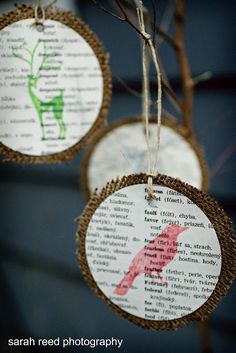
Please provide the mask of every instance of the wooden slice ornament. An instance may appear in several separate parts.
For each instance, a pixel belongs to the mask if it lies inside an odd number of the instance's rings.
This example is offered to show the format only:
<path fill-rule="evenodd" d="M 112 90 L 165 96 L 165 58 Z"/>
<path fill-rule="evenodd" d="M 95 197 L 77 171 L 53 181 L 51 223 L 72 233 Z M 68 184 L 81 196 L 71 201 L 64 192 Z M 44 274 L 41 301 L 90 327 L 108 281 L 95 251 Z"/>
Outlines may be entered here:
<path fill-rule="evenodd" d="M 226 294 L 231 283 L 235 277 L 236 265 L 236 249 L 230 220 L 215 200 L 196 188 L 171 177 L 160 174 L 153 178 L 153 187 L 156 198 L 156 206 L 152 207 L 146 200 L 148 175 L 144 174 L 134 174 L 109 183 L 104 187 L 100 193 L 94 193 L 79 220 L 79 226 L 77 234 L 78 258 L 84 278 L 97 295 L 119 314 L 130 321 L 145 328 L 162 329 L 173 329 L 194 321 L 205 320 Z"/>
<path fill-rule="evenodd" d="M 2 48 L 0 59 L 1 104 L 0 115 L 0 153 L 4 155 L 7 161 L 34 163 L 53 163 L 67 160 L 73 157 L 96 132 L 103 124 L 107 114 L 111 93 L 111 76 L 108 64 L 108 57 L 96 35 L 79 19 L 70 12 L 62 10 L 53 10 L 52 6 L 42 7 L 35 7 L 31 5 L 17 5 L 17 10 L 5 14 L 0 17 L 0 40 Z"/>
<path fill-rule="evenodd" d="M 99 190 L 110 180 L 134 173 L 140 173 L 147 169 L 147 157 L 145 137 L 145 131 L 142 118 L 137 116 L 120 119 L 114 122 L 101 130 L 96 137 L 86 149 L 82 164 L 81 173 L 81 187 L 87 199 L 96 188 Z M 189 134 L 189 131 L 181 124 L 173 121 L 167 118 L 162 119 L 160 150 L 158 164 L 158 169 L 160 173 L 170 175 L 190 184 L 206 192 L 208 185 L 208 172 L 207 165 L 203 150 L 199 147 L 193 134 Z M 149 118 L 151 150 L 153 154 L 155 149 L 156 127 L 156 118 Z"/>

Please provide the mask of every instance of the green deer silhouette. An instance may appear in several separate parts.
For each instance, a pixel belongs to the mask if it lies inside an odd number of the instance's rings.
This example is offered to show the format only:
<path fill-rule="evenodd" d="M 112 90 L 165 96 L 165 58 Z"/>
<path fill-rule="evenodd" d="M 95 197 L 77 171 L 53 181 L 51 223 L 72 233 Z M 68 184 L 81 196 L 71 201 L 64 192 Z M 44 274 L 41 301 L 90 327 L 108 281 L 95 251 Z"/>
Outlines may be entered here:
<path fill-rule="evenodd" d="M 67 128 L 63 120 L 63 111 L 64 107 L 63 90 L 61 90 L 60 94 L 47 101 L 43 101 L 38 98 L 35 93 L 33 89 L 37 89 L 39 78 L 40 80 L 40 72 L 43 68 L 47 60 L 51 57 L 55 55 L 54 53 L 48 54 L 45 49 L 45 44 L 44 47 L 44 51 L 42 57 L 42 61 L 38 69 L 36 74 L 34 74 L 33 70 L 36 53 L 38 47 L 41 41 L 38 41 L 32 51 L 28 47 L 25 41 L 21 46 L 16 48 L 12 48 L 12 54 L 16 57 L 22 60 L 28 64 L 30 68 L 30 73 L 28 76 L 28 80 L 27 84 L 30 97 L 38 115 L 39 120 L 41 128 L 41 140 L 46 140 L 45 133 L 45 126 L 43 120 L 44 113 L 49 112 L 51 109 L 58 124 L 59 132 L 58 139 L 66 139 L 66 132 Z M 22 52 L 27 54 L 28 58 L 21 55 Z M 20 53 L 16 52 L 20 50 Z"/>

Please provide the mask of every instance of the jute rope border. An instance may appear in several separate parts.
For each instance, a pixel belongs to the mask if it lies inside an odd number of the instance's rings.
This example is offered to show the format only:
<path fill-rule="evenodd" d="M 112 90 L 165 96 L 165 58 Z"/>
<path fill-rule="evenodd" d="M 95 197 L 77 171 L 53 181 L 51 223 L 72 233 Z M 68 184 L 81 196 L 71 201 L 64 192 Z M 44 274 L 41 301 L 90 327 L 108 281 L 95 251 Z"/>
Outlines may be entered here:
<path fill-rule="evenodd" d="M 95 192 L 92 196 L 84 211 L 78 220 L 79 224 L 76 236 L 77 250 L 77 256 L 84 278 L 88 284 L 98 296 L 102 299 L 115 311 L 120 315 L 139 326 L 150 329 L 174 329 L 195 321 L 204 321 L 215 308 L 223 297 L 225 296 L 236 274 L 236 249 L 231 222 L 224 211 L 214 199 L 196 188 L 171 177 L 160 174 L 153 178 L 153 184 L 165 186 L 177 191 L 183 194 L 195 203 L 206 215 L 212 224 L 215 230 L 221 247 L 222 261 L 221 273 L 217 284 L 213 292 L 206 302 L 198 309 L 190 314 L 178 319 L 163 321 L 153 321 L 140 318 L 126 312 L 110 301 L 98 287 L 91 273 L 86 257 L 86 235 L 88 226 L 95 211 L 104 200 L 115 192 L 127 186 L 139 184 L 146 184 L 148 176 L 142 173 L 125 176 L 121 179 L 113 180 L 104 187 L 99 194 Z"/>
<path fill-rule="evenodd" d="M 80 182 L 82 191 L 87 200 L 89 199 L 91 191 L 90 192 L 88 177 L 88 172 L 90 160 L 93 153 L 96 148 L 96 145 L 107 135 L 118 127 L 133 123 L 142 122 L 142 118 L 138 116 L 134 116 L 121 119 L 114 122 L 109 125 L 101 130 L 96 136 L 92 143 L 87 146 L 82 162 L 81 167 Z M 197 143 L 194 135 L 189 133 L 189 131 L 181 124 L 167 118 L 168 117 L 163 116 L 162 125 L 166 126 L 172 129 L 177 133 L 180 134 L 194 151 L 197 157 L 201 171 L 202 177 L 202 182 L 201 189 L 206 192 L 208 188 L 209 182 L 209 177 L 207 163 L 203 151 Z M 156 117 L 150 117 L 150 123 L 156 123 Z"/>
<path fill-rule="evenodd" d="M 84 38 L 93 50 L 99 61 L 103 77 L 104 84 L 103 87 L 103 99 L 99 114 L 96 120 L 86 135 L 84 135 L 80 141 L 68 149 L 64 151 L 44 156 L 32 156 L 20 153 L 0 143 L 0 153 L 6 157 L 3 161 L 8 162 L 35 163 L 59 163 L 70 159 L 88 142 L 92 139 L 96 133 L 103 125 L 107 115 L 111 97 L 111 74 L 108 62 L 108 56 L 105 52 L 103 46 L 96 36 L 83 21 L 75 17 L 75 15 L 71 12 L 66 11 L 62 9 L 57 10 L 53 10 L 51 6 L 47 6 L 45 9 L 45 19 L 51 19 L 60 22 L 73 29 Z M 35 17 L 34 6 L 30 4 L 19 4 L 14 6 L 16 6 L 18 10 L 6 13 L 0 16 L 0 30 L 9 25 L 21 20 L 33 18 Z"/>

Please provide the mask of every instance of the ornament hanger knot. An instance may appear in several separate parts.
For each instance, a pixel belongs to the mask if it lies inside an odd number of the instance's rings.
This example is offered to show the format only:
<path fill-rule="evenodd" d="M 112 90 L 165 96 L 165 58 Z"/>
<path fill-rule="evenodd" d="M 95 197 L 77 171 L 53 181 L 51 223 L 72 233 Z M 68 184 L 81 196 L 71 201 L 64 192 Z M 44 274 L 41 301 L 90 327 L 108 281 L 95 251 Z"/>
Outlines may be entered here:
<path fill-rule="evenodd" d="M 151 39 L 151 35 L 146 32 L 145 30 L 141 30 L 142 35 L 149 41 Z"/>
<path fill-rule="evenodd" d="M 42 32 L 44 29 L 45 13 L 45 11 L 42 5 L 42 3 L 40 0 L 37 6 L 35 6 L 34 14 L 35 12 L 35 24 L 38 31 Z M 42 16 L 40 19 L 39 14 L 39 10 L 41 11 L 42 15 Z"/>

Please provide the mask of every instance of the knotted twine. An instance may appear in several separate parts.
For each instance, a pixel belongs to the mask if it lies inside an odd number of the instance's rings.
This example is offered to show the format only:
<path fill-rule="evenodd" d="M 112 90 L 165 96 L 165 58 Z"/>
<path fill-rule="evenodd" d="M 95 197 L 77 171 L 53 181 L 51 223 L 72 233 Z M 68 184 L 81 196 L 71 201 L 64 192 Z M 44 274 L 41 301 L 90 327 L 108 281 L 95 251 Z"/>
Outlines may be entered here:
<path fill-rule="evenodd" d="M 35 15 L 35 24 L 38 30 L 41 31 L 44 29 L 45 13 L 45 12 L 44 8 L 42 4 L 42 0 L 38 0 L 38 5 L 34 7 L 36 8 L 34 9 Z M 39 14 L 39 10 L 41 11 L 42 15 L 42 16 L 40 19 Z"/>
<path fill-rule="evenodd" d="M 43 31 L 44 27 L 45 17 L 45 11 L 46 10 L 54 5 L 57 1 L 58 0 L 54 0 L 45 7 L 45 9 L 44 8 L 42 2 L 42 0 L 38 0 L 38 5 L 34 7 L 36 8 L 34 10 L 35 24 L 36 26 L 39 31 Z M 41 12 L 42 16 L 40 19 L 39 14 L 39 9 Z"/>

